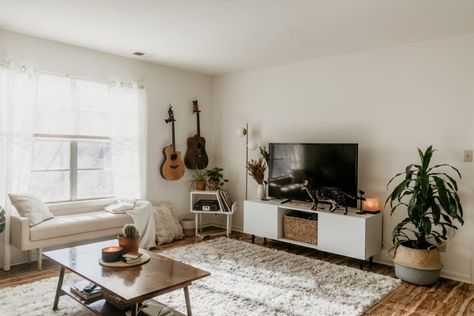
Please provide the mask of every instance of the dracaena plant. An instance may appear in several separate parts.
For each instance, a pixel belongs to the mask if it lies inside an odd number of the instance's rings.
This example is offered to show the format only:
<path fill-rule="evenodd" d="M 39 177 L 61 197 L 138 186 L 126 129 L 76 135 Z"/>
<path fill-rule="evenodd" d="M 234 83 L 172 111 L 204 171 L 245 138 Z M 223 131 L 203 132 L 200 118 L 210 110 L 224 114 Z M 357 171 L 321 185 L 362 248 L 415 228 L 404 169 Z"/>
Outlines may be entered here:
<path fill-rule="evenodd" d="M 405 171 L 397 174 L 387 183 L 387 189 L 394 180 L 400 180 L 385 202 L 390 204 L 391 210 L 391 215 L 397 210 L 406 211 L 406 217 L 393 229 L 392 236 L 394 247 L 402 243 L 412 248 L 425 249 L 433 245 L 439 245 L 448 239 L 448 229 L 458 230 L 457 223 L 463 225 L 463 209 L 458 194 L 458 184 L 452 175 L 448 174 L 448 170 L 461 178 L 459 170 L 449 164 L 430 165 L 431 159 L 435 150 L 430 145 L 424 153 L 419 149 L 420 164 L 411 164 L 405 167 Z"/>
<path fill-rule="evenodd" d="M 5 215 L 5 211 L 0 205 L 0 233 L 2 233 L 4 231 L 5 227 L 6 220 Z"/>

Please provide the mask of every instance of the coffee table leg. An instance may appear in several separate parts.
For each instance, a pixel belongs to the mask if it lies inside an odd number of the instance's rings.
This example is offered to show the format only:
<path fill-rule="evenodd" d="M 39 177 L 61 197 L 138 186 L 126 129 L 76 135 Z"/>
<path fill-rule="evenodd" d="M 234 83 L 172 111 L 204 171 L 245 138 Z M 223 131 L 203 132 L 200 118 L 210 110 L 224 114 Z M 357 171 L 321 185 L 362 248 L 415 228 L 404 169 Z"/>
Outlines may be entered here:
<path fill-rule="evenodd" d="M 190 300 L 188 286 L 184 287 L 184 291 L 185 299 L 186 304 L 187 316 L 192 316 L 192 313 Z"/>
<path fill-rule="evenodd" d="M 61 294 L 63 281 L 65 270 L 66 269 L 62 266 L 61 265 L 58 282 L 56 293 L 53 306 L 53 311 L 56 311 L 58 306 L 59 298 Z"/>
<path fill-rule="evenodd" d="M 138 314 L 138 310 L 139 306 L 138 304 L 134 304 L 132 305 L 131 314 L 133 316 L 137 316 Z"/>

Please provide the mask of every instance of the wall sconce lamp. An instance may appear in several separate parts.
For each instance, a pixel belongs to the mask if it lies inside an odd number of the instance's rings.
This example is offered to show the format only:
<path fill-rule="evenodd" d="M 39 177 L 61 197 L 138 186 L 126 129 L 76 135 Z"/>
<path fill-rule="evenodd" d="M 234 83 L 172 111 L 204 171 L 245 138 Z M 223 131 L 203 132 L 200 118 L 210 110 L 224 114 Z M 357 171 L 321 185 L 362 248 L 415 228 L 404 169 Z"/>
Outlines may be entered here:
<path fill-rule="evenodd" d="M 245 166 L 246 166 L 248 161 L 249 143 L 249 133 L 248 122 L 247 124 L 246 122 L 245 127 L 241 127 L 236 130 L 236 135 L 239 137 L 245 137 L 245 145 L 246 151 Z M 245 170 L 245 200 L 247 200 L 248 196 L 248 173 L 246 168 Z"/>

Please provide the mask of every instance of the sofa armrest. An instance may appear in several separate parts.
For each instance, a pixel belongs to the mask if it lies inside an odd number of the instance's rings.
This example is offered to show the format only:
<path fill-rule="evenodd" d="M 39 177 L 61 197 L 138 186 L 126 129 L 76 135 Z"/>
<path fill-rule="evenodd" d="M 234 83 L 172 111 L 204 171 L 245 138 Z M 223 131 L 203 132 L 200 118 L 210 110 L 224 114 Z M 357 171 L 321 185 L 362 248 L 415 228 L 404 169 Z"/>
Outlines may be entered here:
<path fill-rule="evenodd" d="M 30 226 L 29 219 L 16 214 L 12 214 L 10 218 L 11 230 L 11 244 L 17 248 L 21 250 L 26 250 L 25 248 L 29 241 L 30 233 Z"/>

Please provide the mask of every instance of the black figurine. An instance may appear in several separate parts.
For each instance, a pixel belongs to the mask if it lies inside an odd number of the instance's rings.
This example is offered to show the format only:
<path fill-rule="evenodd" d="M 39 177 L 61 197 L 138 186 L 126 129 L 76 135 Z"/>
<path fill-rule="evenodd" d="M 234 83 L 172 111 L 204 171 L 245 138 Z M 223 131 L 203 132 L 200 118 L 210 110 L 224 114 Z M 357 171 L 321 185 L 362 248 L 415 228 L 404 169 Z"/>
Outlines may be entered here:
<path fill-rule="evenodd" d="M 359 212 L 356 212 L 356 214 L 365 214 L 365 213 L 362 208 L 363 202 L 363 201 L 367 200 L 366 199 L 363 195 L 365 194 L 365 192 L 361 190 L 358 191 L 359 195 L 357 198 L 359 200 L 360 200 Z"/>

